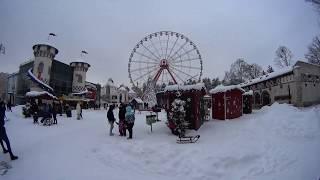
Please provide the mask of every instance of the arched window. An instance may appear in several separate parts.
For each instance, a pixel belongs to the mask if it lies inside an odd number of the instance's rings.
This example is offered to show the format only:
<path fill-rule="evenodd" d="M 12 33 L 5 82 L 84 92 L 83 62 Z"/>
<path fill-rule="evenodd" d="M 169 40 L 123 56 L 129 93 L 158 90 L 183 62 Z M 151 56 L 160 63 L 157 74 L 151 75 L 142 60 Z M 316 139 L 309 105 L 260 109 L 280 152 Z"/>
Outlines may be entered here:
<path fill-rule="evenodd" d="M 43 73 L 44 67 L 44 63 L 42 62 L 40 62 L 38 66 L 38 70 L 37 68 L 38 72 L 39 73 Z"/>
<path fill-rule="evenodd" d="M 82 77 L 80 74 L 76 74 L 76 79 L 78 83 L 82 83 L 83 82 Z"/>
<path fill-rule="evenodd" d="M 270 105 L 271 101 L 270 95 L 267 91 L 263 91 L 262 94 L 262 102 L 263 106 L 268 105 Z"/>
<path fill-rule="evenodd" d="M 260 95 L 259 93 L 255 93 L 254 96 L 254 104 L 256 105 L 260 105 L 261 104 L 261 100 Z"/>

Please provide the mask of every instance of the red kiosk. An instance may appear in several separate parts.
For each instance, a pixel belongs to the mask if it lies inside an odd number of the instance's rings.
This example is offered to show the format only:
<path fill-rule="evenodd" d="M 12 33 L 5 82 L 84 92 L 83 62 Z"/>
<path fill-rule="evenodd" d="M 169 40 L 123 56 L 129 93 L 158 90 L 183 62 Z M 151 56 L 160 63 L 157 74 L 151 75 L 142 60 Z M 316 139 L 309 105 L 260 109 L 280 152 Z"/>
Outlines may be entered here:
<path fill-rule="evenodd" d="M 242 103 L 243 102 L 242 95 L 245 91 L 241 87 L 237 85 L 227 86 L 220 85 L 215 88 L 211 90 L 210 89 L 210 94 L 212 94 L 212 118 L 221 120 L 238 118 L 238 117 L 242 116 L 243 112 Z"/>
<path fill-rule="evenodd" d="M 176 97 L 176 93 L 178 90 L 181 94 L 180 99 L 184 100 L 189 105 L 185 108 L 186 112 L 186 119 L 190 124 L 189 129 L 191 129 L 198 130 L 203 123 L 205 117 L 204 102 L 203 97 L 206 93 L 206 89 L 203 83 L 197 83 L 199 84 L 189 85 L 171 85 L 166 87 L 164 91 L 164 92 L 158 95 L 158 101 L 160 101 L 164 104 L 162 104 L 165 108 L 167 113 L 168 123 L 168 127 L 172 130 L 175 128 L 169 117 L 169 112 L 171 112 L 171 105 L 173 101 L 178 97 Z"/>

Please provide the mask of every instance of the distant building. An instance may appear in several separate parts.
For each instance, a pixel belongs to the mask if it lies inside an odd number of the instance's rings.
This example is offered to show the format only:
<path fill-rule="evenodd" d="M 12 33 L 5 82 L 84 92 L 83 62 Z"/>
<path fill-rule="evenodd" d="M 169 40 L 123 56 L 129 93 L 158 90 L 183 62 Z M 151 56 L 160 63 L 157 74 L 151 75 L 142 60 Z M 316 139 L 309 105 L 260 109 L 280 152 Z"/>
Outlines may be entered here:
<path fill-rule="evenodd" d="M 7 82 L 7 98 L 6 98 L 9 103 L 10 101 L 12 105 L 16 105 L 17 104 L 16 99 L 17 92 L 16 89 L 17 91 L 18 79 L 19 73 L 12 73 L 14 74 L 10 74 L 7 79 L 8 79 Z"/>
<path fill-rule="evenodd" d="M 6 100 L 7 83 L 7 79 L 9 75 L 9 74 L 1 72 L 0 75 L 0 99 L 5 100 Z"/>
<path fill-rule="evenodd" d="M 272 104 L 273 102 L 286 103 L 292 104 L 296 106 L 307 106 L 320 103 L 320 66 L 301 61 L 297 61 L 293 67 L 288 67 L 281 70 L 277 72 L 273 72 L 241 84 L 239 85 L 247 91 L 249 90 L 253 90 L 253 107 L 259 108 L 262 106 Z"/>
<path fill-rule="evenodd" d="M 114 104 L 125 103 L 129 103 L 130 99 L 129 98 L 129 90 L 130 90 L 127 86 L 121 85 L 119 87 L 115 85 L 114 81 L 110 78 L 109 78 L 106 84 L 102 87 L 101 88 L 101 100 L 103 103 L 101 104 Z"/>
<path fill-rule="evenodd" d="M 32 98 L 36 98 L 35 94 L 45 93 L 50 94 L 50 97 L 55 97 L 58 99 L 68 101 L 83 101 L 98 105 L 100 101 L 100 85 L 89 82 L 86 81 L 86 73 L 90 66 L 88 63 L 78 60 L 70 63 L 69 65 L 54 59 L 58 51 L 56 48 L 51 45 L 45 44 L 37 44 L 33 46 L 34 58 L 20 65 L 19 71 L 16 76 L 17 81 L 14 98 L 17 104 L 24 104 L 28 98 L 28 95 L 32 94 Z"/>

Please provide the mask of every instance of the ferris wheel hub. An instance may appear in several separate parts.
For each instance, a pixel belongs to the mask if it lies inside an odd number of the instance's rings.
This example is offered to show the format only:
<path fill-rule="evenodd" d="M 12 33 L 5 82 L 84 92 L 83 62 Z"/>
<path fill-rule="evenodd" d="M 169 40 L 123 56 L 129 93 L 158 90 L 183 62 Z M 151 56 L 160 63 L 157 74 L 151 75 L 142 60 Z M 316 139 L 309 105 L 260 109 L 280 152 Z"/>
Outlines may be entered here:
<path fill-rule="evenodd" d="M 160 67 L 163 68 L 168 68 L 169 64 L 167 60 L 166 59 L 162 59 L 160 62 Z"/>

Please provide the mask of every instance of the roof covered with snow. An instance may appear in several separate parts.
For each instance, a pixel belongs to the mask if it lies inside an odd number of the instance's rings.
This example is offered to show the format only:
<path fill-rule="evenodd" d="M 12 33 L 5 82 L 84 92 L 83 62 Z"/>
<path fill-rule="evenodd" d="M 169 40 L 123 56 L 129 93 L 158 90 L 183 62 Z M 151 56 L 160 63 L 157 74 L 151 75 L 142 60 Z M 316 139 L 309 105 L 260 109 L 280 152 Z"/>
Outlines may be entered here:
<path fill-rule="evenodd" d="M 231 85 L 229 86 L 219 85 L 213 89 L 212 88 L 209 92 L 210 94 L 214 94 L 222 92 L 226 92 L 232 90 L 237 89 L 243 92 L 245 92 L 244 88 L 243 90 L 239 85 Z"/>
<path fill-rule="evenodd" d="M 114 81 L 110 78 L 109 78 L 106 84 L 106 86 L 115 86 Z"/>
<path fill-rule="evenodd" d="M 34 75 L 31 71 L 32 69 L 31 67 L 28 71 L 28 75 L 33 81 L 37 83 L 42 87 L 46 88 L 51 91 L 53 92 L 54 91 L 53 88 L 46 84 L 40 80 L 35 76 Z"/>
<path fill-rule="evenodd" d="M 204 90 L 206 89 L 204 83 L 196 83 L 198 84 L 186 85 L 178 85 L 180 84 L 170 85 L 166 86 L 164 92 L 173 91 L 184 91 L 197 90 L 201 91 L 199 90 Z"/>
<path fill-rule="evenodd" d="M 139 98 L 135 98 L 131 101 L 135 100 L 137 103 L 142 104 L 145 102 L 141 101 L 143 100 Z"/>
<path fill-rule="evenodd" d="M 253 94 L 253 90 L 250 90 L 246 92 L 241 95 L 248 95 L 252 96 Z"/>
<path fill-rule="evenodd" d="M 131 89 L 130 89 L 128 93 L 131 94 L 136 94 L 136 92 Z"/>
<path fill-rule="evenodd" d="M 291 72 L 293 71 L 294 67 L 286 67 L 282 69 L 281 70 L 270 73 L 259 77 L 248 81 L 240 84 L 241 87 L 243 87 L 258 83 L 274 78 Z"/>
<path fill-rule="evenodd" d="M 85 91 L 77 92 L 72 93 L 72 95 L 83 95 L 89 93 L 90 93 L 86 88 Z"/>
<path fill-rule="evenodd" d="M 127 91 L 127 89 L 123 86 L 122 86 L 117 90 L 122 91 Z"/>
<path fill-rule="evenodd" d="M 37 97 L 46 95 L 54 99 L 58 98 L 57 97 L 46 91 L 40 91 L 42 92 L 34 91 L 29 91 L 31 92 L 27 92 L 26 95 L 28 97 Z"/>

